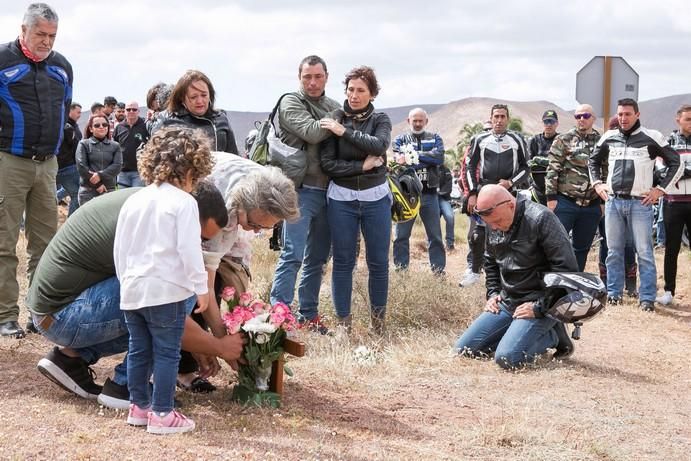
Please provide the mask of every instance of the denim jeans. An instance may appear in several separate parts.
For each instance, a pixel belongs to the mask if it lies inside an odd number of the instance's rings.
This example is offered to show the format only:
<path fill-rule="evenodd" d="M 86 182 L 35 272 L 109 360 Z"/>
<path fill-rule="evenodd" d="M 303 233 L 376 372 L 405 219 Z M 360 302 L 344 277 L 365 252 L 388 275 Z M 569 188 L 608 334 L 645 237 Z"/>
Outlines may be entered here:
<path fill-rule="evenodd" d="M 455 220 L 454 211 L 450 201 L 443 198 L 439 196 L 439 203 L 440 213 L 444 220 L 446 224 L 445 234 L 446 246 L 448 248 L 453 248 L 455 241 Z"/>
<path fill-rule="evenodd" d="M 446 255 L 441 230 L 438 193 L 435 191 L 421 193 L 421 203 L 419 215 L 423 223 L 427 235 L 429 259 L 432 271 L 435 272 L 440 272 L 444 271 L 446 263 Z M 397 223 L 395 227 L 395 238 L 393 248 L 393 253 L 394 265 L 401 268 L 407 268 L 409 265 L 409 242 L 415 219 L 401 223 Z"/>
<path fill-rule="evenodd" d="M 391 237 L 391 200 L 388 196 L 373 202 L 359 201 L 348 201 L 328 200 L 327 213 L 333 248 L 332 297 L 336 313 L 340 317 L 347 317 L 351 312 L 353 272 L 356 262 L 356 251 L 358 236 L 360 229 L 364 238 L 368 270 L 369 274 L 368 289 L 372 314 L 378 316 L 385 315 L 388 293 L 389 250 Z"/>
<path fill-rule="evenodd" d="M 657 218 L 655 225 L 656 229 L 656 236 L 655 245 L 665 245 L 666 240 L 666 236 L 664 220 L 664 205 L 665 201 L 664 198 L 660 198 L 657 205 L 655 205 L 658 211 Z"/>
<path fill-rule="evenodd" d="M 605 266 L 608 252 L 607 238 L 606 234 L 605 217 L 603 216 L 600 221 L 598 227 L 599 232 L 602 239 L 600 242 L 599 259 L 599 264 Z M 636 256 L 632 236 L 627 233 L 625 247 L 625 266 L 628 268 L 636 263 Z"/>
<path fill-rule="evenodd" d="M 323 273 L 323 268 L 327 261 L 330 249 L 331 239 L 326 209 L 326 191 L 318 189 L 300 188 L 298 192 L 298 198 L 300 209 L 300 219 L 293 223 L 284 222 L 283 227 L 284 248 L 281 253 L 276 268 L 270 298 L 272 305 L 280 301 L 290 306 L 293 301 L 297 276 L 302 265 L 302 272 L 298 290 L 299 313 L 307 320 L 314 319 L 318 314 L 319 296 Z"/>
<path fill-rule="evenodd" d="M 652 205 L 643 205 L 639 199 L 623 199 L 611 197 L 606 201 L 606 233 L 609 237 L 608 242 L 609 251 L 606 262 L 607 268 L 607 290 L 609 296 L 621 297 L 623 292 L 625 275 L 625 268 L 624 253 L 627 233 L 632 235 L 634 245 L 638 258 L 638 264 L 640 276 L 640 300 L 654 302 L 656 295 L 656 270 L 652 238 L 653 210 Z"/>
<path fill-rule="evenodd" d="M 137 187 L 144 187 L 145 185 L 143 181 L 140 178 L 138 171 L 121 171 L 117 176 L 117 183 L 120 188 Z"/>
<path fill-rule="evenodd" d="M 491 355 L 494 351 L 494 360 L 502 368 L 509 369 L 532 363 L 538 355 L 545 353 L 548 348 L 556 347 L 558 340 L 557 334 L 554 328 L 557 322 L 548 318 L 524 319 L 513 319 L 512 314 L 502 307 L 498 314 L 483 312 L 458 339 L 454 347 L 457 352 L 466 354 L 474 357 Z"/>
<path fill-rule="evenodd" d="M 151 407 L 153 411 L 167 413 L 173 410 L 176 381 L 180 356 L 180 350 L 185 321 L 196 301 L 196 295 L 178 302 L 124 311 L 125 321 L 130 334 L 127 370 L 127 381 L 131 402 L 142 408 Z M 153 373 L 153 397 L 151 394 L 149 382 Z"/>
<path fill-rule="evenodd" d="M 52 314 L 53 323 L 47 330 L 43 330 L 40 325 L 40 319 L 34 314 L 34 324 L 44 337 L 56 344 L 74 349 L 88 364 L 95 364 L 100 358 L 119 354 L 128 351 L 129 334 L 125 322 L 124 313 L 120 309 L 120 284 L 114 275 L 86 289 L 72 302 L 64 306 L 59 312 Z M 113 381 L 120 385 L 127 385 L 127 354 L 120 365 L 116 365 Z"/>
<path fill-rule="evenodd" d="M 75 164 L 64 167 L 58 170 L 56 177 L 56 188 L 61 186 L 70 197 L 70 203 L 68 212 L 68 216 L 72 214 L 79 206 L 78 200 L 79 180 L 79 174 L 76 165 Z"/>
<path fill-rule="evenodd" d="M 568 198 L 562 195 L 557 195 L 557 206 L 554 212 L 568 233 L 571 232 L 572 244 L 580 271 L 584 270 L 591 245 L 601 219 L 602 215 L 599 203 L 593 203 L 588 206 L 580 206 Z"/>

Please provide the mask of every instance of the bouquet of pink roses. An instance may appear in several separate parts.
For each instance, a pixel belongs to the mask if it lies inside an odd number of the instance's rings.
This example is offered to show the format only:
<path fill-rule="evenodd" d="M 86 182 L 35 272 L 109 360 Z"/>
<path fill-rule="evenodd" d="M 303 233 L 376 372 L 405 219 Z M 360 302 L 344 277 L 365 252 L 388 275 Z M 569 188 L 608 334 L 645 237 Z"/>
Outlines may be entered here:
<path fill-rule="evenodd" d="M 227 287 L 222 292 L 221 312 L 223 321 L 229 333 L 233 334 L 242 331 L 247 334 L 248 340 L 243 350 L 246 363 L 239 366 L 238 375 L 239 383 L 234 387 L 232 399 L 242 403 L 265 404 L 274 407 L 280 406 L 280 395 L 268 391 L 268 384 L 272 369 L 272 363 L 283 355 L 283 343 L 287 332 L 295 328 L 295 319 L 289 307 L 281 302 L 271 306 L 256 298 L 252 293 L 246 292 L 237 296 L 235 288 Z"/>

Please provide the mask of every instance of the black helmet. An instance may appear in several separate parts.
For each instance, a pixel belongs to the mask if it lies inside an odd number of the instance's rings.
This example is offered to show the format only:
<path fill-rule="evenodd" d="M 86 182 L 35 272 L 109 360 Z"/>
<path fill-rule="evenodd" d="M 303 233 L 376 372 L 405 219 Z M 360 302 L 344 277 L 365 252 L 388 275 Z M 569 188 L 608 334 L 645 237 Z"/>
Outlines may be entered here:
<path fill-rule="evenodd" d="M 545 316 L 564 323 L 579 323 L 588 320 L 600 312 L 606 306 L 607 293 L 605 285 L 599 277 L 593 274 L 582 272 L 574 272 L 570 273 L 546 273 L 543 278 L 547 293 L 546 300 L 546 305 L 550 307 Z"/>
<path fill-rule="evenodd" d="M 393 202 L 391 210 L 393 222 L 405 222 L 416 218 L 419 212 L 420 206 L 420 197 L 422 190 L 422 184 L 415 171 L 411 168 L 406 168 L 388 175 L 387 176 L 388 183 L 393 197 Z"/>

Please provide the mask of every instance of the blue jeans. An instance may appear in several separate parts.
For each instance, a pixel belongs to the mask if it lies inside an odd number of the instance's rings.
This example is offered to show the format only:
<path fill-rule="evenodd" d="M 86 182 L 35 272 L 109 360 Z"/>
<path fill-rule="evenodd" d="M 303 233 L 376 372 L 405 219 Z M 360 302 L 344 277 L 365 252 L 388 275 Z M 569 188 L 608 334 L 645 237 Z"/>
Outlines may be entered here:
<path fill-rule="evenodd" d="M 58 170 L 56 177 L 56 187 L 58 188 L 61 186 L 70 197 L 70 203 L 68 212 L 68 216 L 72 214 L 79 206 L 78 200 L 79 180 L 79 174 L 76 165 L 73 164 L 65 167 Z"/>
<path fill-rule="evenodd" d="M 328 259 L 331 241 L 326 209 L 326 191 L 317 189 L 301 188 L 297 190 L 300 209 L 300 219 L 293 223 L 284 222 L 283 227 L 284 248 L 281 253 L 276 268 L 270 298 L 272 304 L 279 302 L 292 305 L 297 275 L 302 265 L 302 273 L 298 291 L 299 313 L 307 320 L 313 320 L 318 314 L 319 296 L 323 273 L 323 268 Z"/>
<path fill-rule="evenodd" d="M 665 245 L 666 239 L 666 231 L 664 221 L 664 198 L 660 198 L 656 207 L 658 211 L 657 219 L 656 223 L 656 238 L 655 245 Z"/>
<path fill-rule="evenodd" d="M 608 250 L 605 221 L 605 217 L 603 216 L 600 221 L 598 228 L 601 238 L 599 254 L 599 264 L 606 266 L 606 261 Z M 627 234 L 625 249 L 625 264 L 627 268 L 636 263 L 636 256 L 631 235 Z"/>
<path fill-rule="evenodd" d="M 137 187 L 144 187 L 145 185 L 140 178 L 138 171 L 121 171 L 117 176 L 117 183 L 120 188 Z"/>
<path fill-rule="evenodd" d="M 457 352 L 475 357 L 482 356 L 489 356 L 494 351 L 494 361 L 503 369 L 510 369 L 522 366 L 533 362 L 538 355 L 545 353 L 548 348 L 556 347 L 558 340 L 557 334 L 554 328 L 557 322 L 548 318 L 526 319 L 513 319 L 512 314 L 502 306 L 498 314 L 483 312 L 458 339 L 454 347 Z"/>
<path fill-rule="evenodd" d="M 424 225 L 428 241 L 428 249 L 430 265 L 433 272 L 440 272 L 444 271 L 446 262 L 446 255 L 441 230 L 439 207 L 439 201 L 437 191 L 431 192 L 423 192 L 421 195 L 421 205 L 419 215 Z M 394 265 L 401 268 L 407 268 L 409 265 L 409 242 L 415 219 L 397 224 L 395 230 L 395 238 L 393 248 L 393 253 Z"/>
<path fill-rule="evenodd" d="M 130 401 L 141 408 L 147 408 L 151 406 L 153 411 L 167 413 L 173 410 L 176 381 L 180 357 L 180 350 L 185 321 L 196 301 L 196 295 L 187 299 L 174 303 L 123 311 L 130 337 L 127 370 L 127 383 L 130 395 Z M 153 373 L 153 398 L 148 384 Z"/>
<path fill-rule="evenodd" d="M 345 317 L 351 314 L 351 304 L 353 271 L 356 263 L 356 249 L 360 229 L 364 238 L 369 277 L 368 288 L 372 315 L 383 317 L 385 313 L 388 295 L 389 248 L 391 237 L 391 200 L 388 196 L 373 202 L 359 201 L 347 201 L 329 200 L 327 210 L 328 219 L 333 247 L 332 298 L 337 316 Z"/>
<path fill-rule="evenodd" d="M 568 233 L 572 231 L 572 244 L 580 271 L 584 270 L 591 245 L 601 219 L 602 215 L 599 203 L 593 203 L 588 206 L 580 206 L 568 198 L 562 195 L 557 195 L 557 206 L 554 212 Z"/>
<path fill-rule="evenodd" d="M 608 236 L 607 277 L 607 290 L 609 296 L 621 297 L 623 292 L 625 276 L 625 270 L 624 253 L 627 233 L 632 236 L 635 249 L 638 256 L 638 263 L 640 275 L 640 300 L 654 302 L 656 295 L 656 270 L 652 239 L 653 209 L 651 205 L 642 205 L 639 199 L 623 199 L 611 197 L 606 201 L 606 232 Z"/>
<path fill-rule="evenodd" d="M 453 248 L 455 241 L 455 218 L 453 208 L 450 201 L 443 198 L 439 197 L 439 205 L 441 216 L 443 217 L 446 224 L 446 231 L 445 229 L 446 237 L 446 248 Z"/>
<path fill-rule="evenodd" d="M 100 358 L 119 354 L 128 351 L 129 334 L 123 313 L 120 309 L 120 284 L 114 275 L 86 289 L 72 302 L 64 306 L 59 312 L 52 314 L 53 324 L 45 331 L 40 326 L 40 319 L 34 314 L 34 324 L 44 337 L 56 344 L 74 349 L 88 364 L 95 364 Z M 127 354 L 120 365 L 116 365 L 113 381 L 120 385 L 127 385 Z"/>

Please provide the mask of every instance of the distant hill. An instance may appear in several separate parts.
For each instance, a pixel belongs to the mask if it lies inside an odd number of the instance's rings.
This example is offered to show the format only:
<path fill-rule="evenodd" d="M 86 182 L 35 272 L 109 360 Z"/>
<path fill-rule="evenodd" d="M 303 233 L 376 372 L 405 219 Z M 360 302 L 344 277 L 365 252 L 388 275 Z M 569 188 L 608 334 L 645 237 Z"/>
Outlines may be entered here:
<path fill-rule="evenodd" d="M 557 112 L 560 122 L 559 131 L 565 131 L 573 126 L 572 111 L 567 111 L 548 101 L 514 101 L 477 97 L 471 97 L 443 104 L 426 104 L 377 109 L 387 113 L 391 119 L 393 126 L 392 138 L 407 130 L 406 118 L 411 108 L 422 107 L 427 111 L 430 117 L 429 130 L 437 132 L 441 135 L 447 148 L 454 147 L 459 139 L 459 132 L 465 123 L 483 122 L 488 119 L 491 106 L 497 103 L 507 104 L 510 109 L 510 116 L 522 118 L 525 133 L 533 134 L 538 133 L 542 130 L 541 115 L 546 110 L 551 109 Z M 683 104 L 691 104 L 691 94 L 681 94 L 640 102 L 641 119 L 644 126 L 658 130 L 666 135 L 676 128 L 675 120 L 676 110 Z M 245 137 L 254 126 L 255 121 L 265 120 L 269 112 L 251 112 L 227 111 L 235 134 L 238 147 L 242 150 Z M 85 110 L 79 123 L 82 128 L 87 122 L 89 113 Z M 603 124 L 600 119 L 597 124 L 599 130 Z M 140 113 L 145 114 L 147 109 L 142 108 Z"/>

